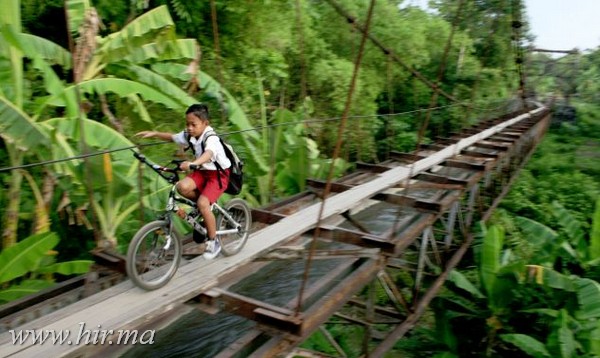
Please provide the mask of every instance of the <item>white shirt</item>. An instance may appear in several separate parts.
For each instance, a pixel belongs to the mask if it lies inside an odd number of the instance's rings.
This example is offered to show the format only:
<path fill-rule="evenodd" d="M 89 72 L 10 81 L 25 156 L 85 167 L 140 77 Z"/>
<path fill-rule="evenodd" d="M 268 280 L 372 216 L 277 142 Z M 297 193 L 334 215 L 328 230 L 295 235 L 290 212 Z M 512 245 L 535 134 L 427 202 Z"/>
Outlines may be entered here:
<path fill-rule="evenodd" d="M 208 170 L 218 170 L 213 162 L 217 161 L 222 169 L 231 168 L 231 163 L 225 153 L 223 146 L 221 145 L 219 137 L 215 135 L 212 135 L 207 138 L 205 145 L 205 150 L 210 150 L 212 153 L 211 162 L 202 164 L 201 169 Z M 194 137 L 189 138 L 191 145 L 194 146 L 196 160 L 203 154 L 202 146 L 202 142 L 209 132 L 215 132 L 211 126 L 207 126 L 202 134 L 198 138 Z M 189 143 L 185 138 L 189 135 L 184 131 L 172 135 L 173 142 L 182 146 L 187 147 Z"/>

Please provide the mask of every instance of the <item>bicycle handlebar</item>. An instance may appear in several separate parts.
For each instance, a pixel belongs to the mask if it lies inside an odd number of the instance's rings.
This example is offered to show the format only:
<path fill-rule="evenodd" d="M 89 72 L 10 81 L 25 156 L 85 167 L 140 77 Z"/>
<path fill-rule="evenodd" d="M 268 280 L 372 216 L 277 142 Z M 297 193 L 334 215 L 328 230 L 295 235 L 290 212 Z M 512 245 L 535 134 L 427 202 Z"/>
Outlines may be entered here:
<path fill-rule="evenodd" d="M 183 160 L 172 160 L 171 163 L 176 164 L 176 168 L 170 168 L 158 165 L 148 161 L 144 155 L 138 152 L 133 151 L 133 156 L 141 162 L 147 165 L 156 172 L 163 178 L 169 182 L 174 184 L 179 181 L 179 177 L 178 172 L 182 170 L 180 166 Z M 165 172 L 174 174 L 170 176 L 165 174 Z"/>

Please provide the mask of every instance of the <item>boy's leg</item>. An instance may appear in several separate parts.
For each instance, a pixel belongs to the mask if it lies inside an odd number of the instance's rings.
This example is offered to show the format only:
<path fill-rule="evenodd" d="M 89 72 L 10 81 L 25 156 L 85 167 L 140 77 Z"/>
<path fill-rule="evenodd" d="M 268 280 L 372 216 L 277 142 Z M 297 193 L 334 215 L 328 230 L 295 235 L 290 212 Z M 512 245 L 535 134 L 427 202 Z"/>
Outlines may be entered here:
<path fill-rule="evenodd" d="M 197 201 L 198 195 L 197 185 L 195 181 L 189 176 L 188 176 L 177 183 L 177 191 L 183 196 L 191 200 Z"/>
<path fill-rule="evenodd" d="M 200 192 L 200 196 L 198 200 L 198 205 L 205 220 L 208 238 L 207 247 L 204 257 L 207 259 L 213 259 L 220 253 L 221 249 L 219 240 L 216 237 L 216 221 L 214 215 L 211 210 L 211 204 L 217 201 L 220 196 L 225 190 L 227 186 L 227 182 L 223 182 L 224 175 L 220 175 L 215 171 L 202 171 L 206 184 Z M 219 179 L 222 182 L 219 184 Z"/>
<path fill-rule="evenodd" d="M 191 200 L 198 201 L 199 194 L 198 188 L 201 188 L 204 184 L 203 177 L 196 172 L 193 172 L 185 178 L 180 181 L 177 185 L 177 189 L 180 194 L 185 197 Z M 201 233 L 193 229 L 192 236 L 194 242 L 200 244 L 206 242 L 206 237 Z"/>
<path fill-rule="evenodd" d="M 208 238 L 212 240 L 216 237 L 216 220 L 214 215 L 211 209 L 211 204 L 209 199 L 205 195 L 200 195 L 200 196 L 197 202 L 198 207 L 204 219 L 205 225 L 206 225 L 207 233 Z"/>

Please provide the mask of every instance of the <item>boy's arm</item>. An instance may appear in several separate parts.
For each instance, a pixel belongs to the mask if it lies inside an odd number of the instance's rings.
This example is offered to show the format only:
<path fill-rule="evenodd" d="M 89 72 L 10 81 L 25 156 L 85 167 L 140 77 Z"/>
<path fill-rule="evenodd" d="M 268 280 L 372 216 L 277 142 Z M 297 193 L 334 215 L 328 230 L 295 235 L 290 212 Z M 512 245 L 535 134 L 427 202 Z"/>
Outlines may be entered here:
<path fill-rule="evenodd" d="M 144 138 L 158 138 L 165 141 L 173 141 L 173 135 L 174 134 L 165 132 L 149 131 L 143 131 L 135 134 L 135 136 L 138 136 Z"/>

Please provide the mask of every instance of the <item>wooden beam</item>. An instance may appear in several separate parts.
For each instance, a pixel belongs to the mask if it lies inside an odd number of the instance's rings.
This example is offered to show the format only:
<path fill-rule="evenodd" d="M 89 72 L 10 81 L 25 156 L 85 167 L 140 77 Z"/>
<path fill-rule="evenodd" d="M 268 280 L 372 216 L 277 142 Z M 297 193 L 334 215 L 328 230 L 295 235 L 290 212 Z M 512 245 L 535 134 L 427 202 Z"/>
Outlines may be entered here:
<path fill-rule="evenodd" d="M 385 193 L 378 193 L 371 198 L 374 200 L 379 200 L 398 205 L 411 207 L 425 211 L 430 212 L 439 213 L 441 209 L 441 205 L 436 202 L 421 200 L 406 196 L 402 195 Z"/>
<path fill-rule="evenodd" d="M 468 181 L 450 178 L 443 176 L 430 173 L 420 173 L 413 178 L 420 181 L 426 181 L 439 184 L 455 185 L 466 186 L 468 185 Z"/>
<path fill-rule="evenodd" d="M 338 183 L 334 182 L 330 183 L 330 190 L 333 192 L 343 192 L 352 189 L 354 186 Z M 306 181 L 307 185 L 316 189 L 325 189 L 326 185 L 326 182 L 322 180 L 312 179 L 307 179 Z"/>
<path fill-rule="evenodd" d="M 252 209 L 252 219 L 254 222 L 258 222 L 266 224 L 273 224 L 281 220 L 287 216 L 281 214 L 270 211 L 268 211 L 260 209 Z"/>
<path fill-rule="evenodd" d="M 486 167 L 485 165 L 467 162 L 454 159 L 449 159 L 442 163 L 443 166 L 453 167 L 456 168 L 465 169 L 484 172 L 486 171 Z"/>
<path fill-rule="evenodd" d="M 363 170 L 376 173 L 382 173 L 392 169 L 392 168 L 380 165 L 362 162 L 358 161 L 357 163 L 356 161 L 356 168 L 359 170 Z"/>
<path fill-rule="evenodd" d="M 499 157 L 499 155 L 498 154 L 490 153 L 485 153 L 476 151 L 468 150 L 462 150 L 460 153 L 463 155 L 467 156 L 484 158 L 488 158 L 495 159 Z"/>
<path fill-rule="evenodd" d="M 473 145 L 476 147 L 477 147 L 494 150 L 503 151 L 508 151 L 509 147 L 507 146 L 495 144 L 488 142 L 478 142 Z"/>
<path fill-rule="evenodd" d="M 412 163 L 423 159 L 427 157 L 419 155 L 413 154 L 394 151 L 390 151 L 390 158 L 401 161 L 408 161 Z"/>
<path fill-rule="evenodd" d="M 296 315 L 294 311 L 274 305 L 229 291 L 218 288 L 214 288 L 210 290 L 202 293 L 194 299 L 201 304 L 196 306 L 200 309 L 206 309 L 210 313 L 214 313 L 214 309 L 221 303 L 222 309 L 240 316 L 250 319 L 267 326 L 296 335 L 300 334 L 303 321 L 302 315 Z"/>
<path fill-rule="evenodd" d="M 320 228 L 320 235 L 322 238 L 363 247 L 377 248 L 384 252 L 391 254 L 395 252 L 395 245 L 388 240 L 387 238 L 375 235 L 342 228 L 325 226 Z M 310 231 L 314 233 L 314 230 Z"/>

